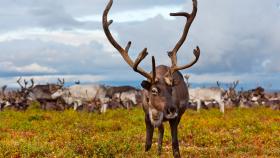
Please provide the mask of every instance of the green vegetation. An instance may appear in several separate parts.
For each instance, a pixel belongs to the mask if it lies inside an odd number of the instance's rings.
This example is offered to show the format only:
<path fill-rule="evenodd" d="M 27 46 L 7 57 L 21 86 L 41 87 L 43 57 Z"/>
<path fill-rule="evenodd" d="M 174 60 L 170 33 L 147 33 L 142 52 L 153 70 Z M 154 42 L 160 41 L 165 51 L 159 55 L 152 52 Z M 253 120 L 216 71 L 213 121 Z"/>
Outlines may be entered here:
<path fill-rule="evenodd" d="M 129 111 L 125 110 L 112 110 L 105 114 L 97 114 L 71 111 L 59 112 L 45 112 L 40 110 L 32 109 L 25 112 L 5 111 L 0 113 L 0 157 L 87 157 L 157 157 L 156 149 L 157 133 L 157 129 L 154 138 L 154 143 L 150 152 L 146 153 L 144 151 L 145 133 L 144 114 L 141 108 L 137 108 Z M 228 110 L 225 115 L 220 114 L 217 110 L 202 111 L 198 113 L 194 111 L 187 111 L 184 115 L 179 126 L 179 132 L 180 148 L 182 157 L 280 157 L 280 112 L 262 108 L 255 109 L 236 109 Z M 168 124 L 165 124 L 165 132 L 162 157 L 171 157 L 172 153 L 170 132 Z"/>

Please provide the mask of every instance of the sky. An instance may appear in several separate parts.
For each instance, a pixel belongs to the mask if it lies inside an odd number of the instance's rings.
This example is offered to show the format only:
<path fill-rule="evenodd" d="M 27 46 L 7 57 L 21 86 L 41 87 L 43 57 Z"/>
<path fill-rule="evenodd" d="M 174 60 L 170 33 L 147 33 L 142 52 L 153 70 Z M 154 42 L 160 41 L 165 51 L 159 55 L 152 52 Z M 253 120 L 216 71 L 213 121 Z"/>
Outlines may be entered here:
<path fill-rule="evenodd" d="M 145 78 L 134 72 L 124 61 L 119 54 L 109 43 L 103 31 L 101 21 L 103 11 L 108 1 L 102 0 L 0 0 L 0 85 L 16 86 L 16 80 L 20 75 L 27 79 L 34 78 L 36 83 L 45 83 L 55 82 L 58 77 L 64 78 L 69 83 L 79 80 L 83 83 L 99 83 L 112 81 L 122 83 L 138 83 Z M 191 75 L 190 82 L 194 84 L 214 84 L 218 81 L 228 83 L 239 80 L 241 85 L 246 85 L 250 87 L 261 86 L 271 89 L 280 89 L 280 29 L 280 0 L 198 0 L 198 12 L 185 43 L 178 53 L 178 60 L 181 65 L 190 62 L 193 57 L 192 51 L 196 46 L 200 46 L 201 56 L 197 64 L 190 68 L 180 72 Z M 169 0 L 114 0 L 113 6 L 108 16 L 115 21 L 110 27 L 114 36 L 124 48 L 128 41 L 132 41 L 132 46 L 129 54 L 134 60 L 143 48 L 147 47 L 149 54 L 140 66 L 147 71 L 151 71 L 151 56 L 155 55 L 157 64 L 171 65 L 166 52 L 172 50 L 183 31 L 185 18 L 179 17 L 170 17 L 169 12 L 192 11 L 192 0 L 179 0 L 175 1 Z"/>

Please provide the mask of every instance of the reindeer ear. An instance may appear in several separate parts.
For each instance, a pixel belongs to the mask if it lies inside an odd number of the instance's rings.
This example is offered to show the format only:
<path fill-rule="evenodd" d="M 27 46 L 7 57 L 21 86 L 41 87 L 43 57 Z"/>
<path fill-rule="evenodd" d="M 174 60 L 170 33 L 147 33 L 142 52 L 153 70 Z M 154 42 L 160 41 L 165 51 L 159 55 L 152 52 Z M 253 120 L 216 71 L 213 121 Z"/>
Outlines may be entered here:
<path fill-rule="evenodd" d="M 141 84 L 142 88 L 147 89 L 145 90 L 150 90 L 151 86 L 151 83 L 149 81 L 143 80 Z"/>

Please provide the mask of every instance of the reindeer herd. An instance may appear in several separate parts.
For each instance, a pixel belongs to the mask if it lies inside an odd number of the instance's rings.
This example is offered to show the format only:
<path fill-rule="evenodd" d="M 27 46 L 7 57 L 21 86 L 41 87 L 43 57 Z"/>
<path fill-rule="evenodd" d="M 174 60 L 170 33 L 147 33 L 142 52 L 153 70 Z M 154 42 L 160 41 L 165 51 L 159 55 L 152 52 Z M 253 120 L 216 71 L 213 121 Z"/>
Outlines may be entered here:
<path fill-rule="evenodd" d="M 221 86 L 221 83 L 217 81 L 217 87 L 207 88 L 199 88 L 189 89 L 190 99 L 188 107 L 191 109 L 196 109 L 198 112 L 201 108 L 206 109 L 215 108 L 219 108 L 221 112 L 225 113 L 225 108 L 228 109 L 236 107 L 244 108 L 259 107 L 259 106 L 268 107 L 274 110 L 280 110 L 280 92 L 267 92 L 264 88 L 260 87 L 256 87 L 255 89 L 246 90 L 237 90 L 236 88 L 240 81 L 235 81 L 230 84 L 226 84 L 226 86 Z M 227 87 L 226 89 L 222 87 Z"/>
<path fill-rule="evenodd" d="M 143 101 L 142 96 L 144 92 L 132 86 L 119 86 L 117 87 L 101 85 L 84 85 L 75 83 L 73 86 L 68 87 L 64 87 L 65 79 L 58 79 L 56 83 L 42 85 L 34 83 L 34 79 L 30 79 L 30 81 L 24 80 L 21 77 L 16 81 L 20 88 L 16 90 L 9 89 L 6 85 L 2 86 L 2 89 L 0 93 L 0 111 L 6 109 L 25 110 L 29 108 L 30 104 L 35 102 L 39 103 L 42 110 L 53 110 L 62 111 L 67 109 L 71 109 L 78 111 L 82 111 L 104 113 L 108 109 L 117 109 L 115 108 L 129 109 L 134 107 L 143 105 Z M 221 87 L 222 83 L 218 82 L 216 87 L 206 88 L 190 88 L 190 83 L 188 82 L 189 76 L 185 75 L 186 86 L 189 87 L 189 100 L 186 108 L 195 110 L 217 108 L 222 112 L 226 109 L 237 107 L 244 108 L 258 107 L 259 106 L 268 107 L 274 110 L 280 110 L 280 92 L 267 92 L 264 88 L 260 87 L 244 91 L 245 90 L 237 90 L 238 80 Z"/>
<path fill-rule="evenodd" d="M 124 86 L 116 87 L 100 85 L 81 85 L 77 84 L 73 86 L 67 87 L 64 86 L 65 80 L 59 78 L 57 83 L 47 84 L 42 85 L 40 84 L 35 85 L 34 79 L 30 79 L 30 81 L 24 80 L 20 77 L 17 81 L 20 88 L 16 90 L 8 90 L 7 86 L 3 86 L 0 95 L 0 111 L 5 109 L 26 110 L 31 104 L 36 102 L 40 104 L 40 108 L 43 110 L 53 110 L 62 111 L 68 109 L 73 109 L 77 111 L 97 112 L 99 113 L 104 112 L 108 109 L 122 108 L 129 109 L 136 105 L 140 105 L 141 97 L 140 90 L 130 86 Z"/>

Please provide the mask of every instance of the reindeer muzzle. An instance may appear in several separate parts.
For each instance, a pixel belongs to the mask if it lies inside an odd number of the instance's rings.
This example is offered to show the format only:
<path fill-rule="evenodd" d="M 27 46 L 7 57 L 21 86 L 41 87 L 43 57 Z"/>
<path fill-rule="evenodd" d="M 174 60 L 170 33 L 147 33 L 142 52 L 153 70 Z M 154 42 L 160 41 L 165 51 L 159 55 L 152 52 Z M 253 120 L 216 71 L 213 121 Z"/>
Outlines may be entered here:
<path fill-rule="evenodd" d="M 175 107 L 171 107 L 166 110 L 165 118 L 168 119 L 173 119 L 178 116 L 178 113 L 176 108 Z"/>

